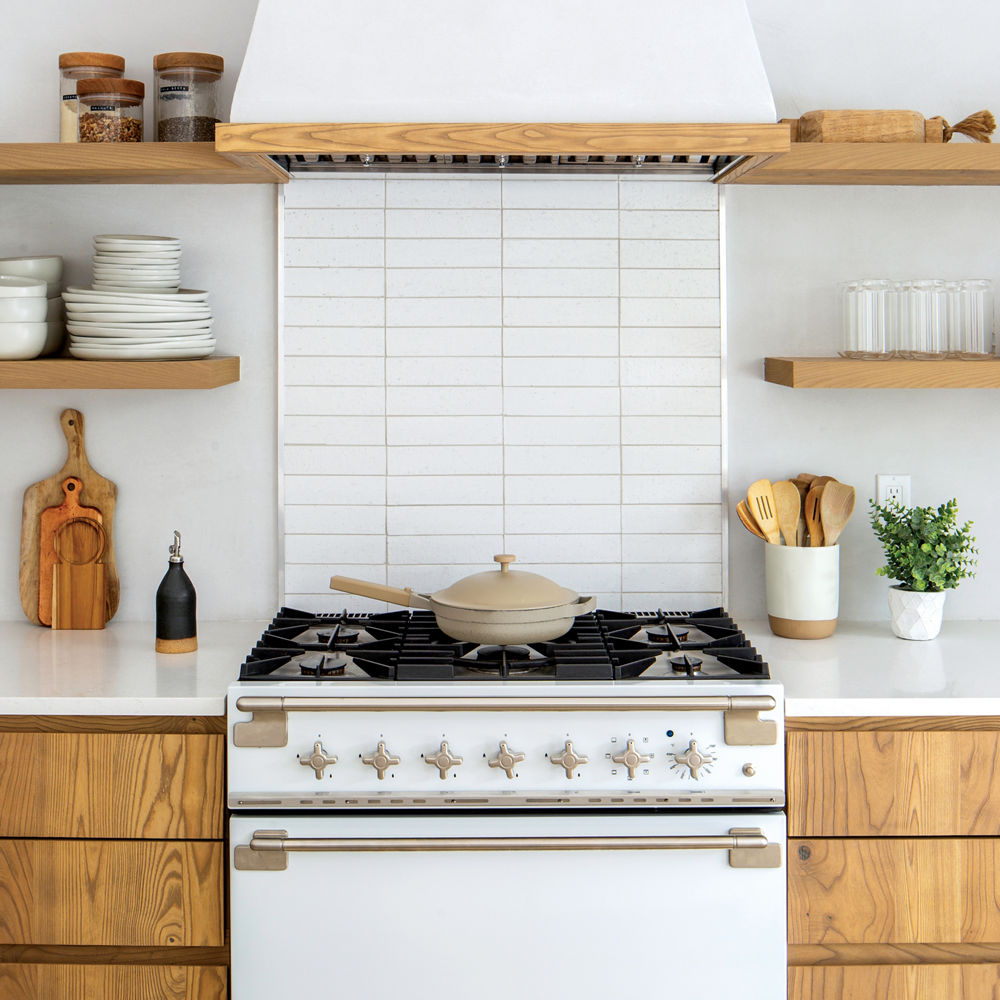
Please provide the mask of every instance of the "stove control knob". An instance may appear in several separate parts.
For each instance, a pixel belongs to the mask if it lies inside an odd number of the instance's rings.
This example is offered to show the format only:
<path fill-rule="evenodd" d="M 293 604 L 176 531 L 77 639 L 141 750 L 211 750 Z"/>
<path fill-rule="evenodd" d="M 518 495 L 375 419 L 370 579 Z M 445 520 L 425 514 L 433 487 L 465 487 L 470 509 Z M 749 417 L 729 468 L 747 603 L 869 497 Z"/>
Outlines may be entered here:
<path fill-rule="evenodd" d="M 368 755 L 362 756 L 362 763 L 373 767 L 376 769 L 379 780 L 384 780 L 386 770 L 391 766 L 399 765 L 400 759 L 387 751 L 385 743 L 381 741 L 377 745 L 376 751 Z"/>
<path fill-rule="evenodd" d="M 567 779 L 574 777 L 574 770 L 578 767 L 588 763 L 588 757 L 574 752 L 572 742 L 567 740 L 562 752 L 558 754 L 550 756 L 550 762 L 565 769 Z"/>
<path fill-rule="evenodd" d="M 625 765 L 630 779 L 634 779 L 636 769 L 640 764 L 644 764 L 650 761 L 650 756 L 640 754 L 635 748 L 633 739 L 628 739 L 625 751 L 612 757 L 612 760 L 616 763 Z"/>
<path fill-rule="evenodd" d="M 433 754 L 424 754 L 425 763 L 438 767 L 440 773 L 439 775 L 442 780 L 446 778 L 448 770 L 452 767 L 457 767 L 463 763 L 463 757 L 452 755 L 449 749 L 447 741 L 442 741 L 440 745 L 440 750 Z"/>
<path fill-rule="evenodd" d="M 698 749 L 697 740 L 690 740 L 687 750 L 673 755 L 676 764 L 688 767 L 692 778 L 698 779 L 700 770 L 710 764 L 715 758 Z"/>
<path fill-rule="evenodd" d="M 338 758 L 332 755 L 328 755 L 320 741 L 315 741 L 312 754 L 308 757 L 300 756 L 299 761 L 299 765 L 313 767 L 316 780 L 321 780 L 326 767 L 331 766 L 337 763 Z"/>
<path fill-rule="evenodd" d="M 490 768 L 500 768 L 505 772 L 508 779 L 514 779 L 514 768 L 516 764 L 525 760 L 525 754 L 515 751 L 510 750 L 506 742 L 502 741 L 499 744 L 499 750 L 497 756 L 488 761 Z"/>

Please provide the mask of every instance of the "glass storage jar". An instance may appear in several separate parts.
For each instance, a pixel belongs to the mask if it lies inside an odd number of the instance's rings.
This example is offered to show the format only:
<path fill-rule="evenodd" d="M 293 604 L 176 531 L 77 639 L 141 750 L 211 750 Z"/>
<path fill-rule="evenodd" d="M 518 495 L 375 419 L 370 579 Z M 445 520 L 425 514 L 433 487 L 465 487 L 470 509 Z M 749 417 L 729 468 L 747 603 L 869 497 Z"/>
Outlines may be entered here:
<path fill-rule="evenodd" d="M 59 55 L 60 85 L 60 142 L 78 142 L 78 106 L 77 83 L 80 79 L 93 78 L 120 78 L 124 76 L 125 66 L 125 59 L 115 54 L 91 52 L 70 52 Z"/>
<path fill-rule="evenodd" d="M 143 109 L 144 85 L 141 81 L 115 78 L 80 79 L 77 88 L 80 103 L 79 114 L 79 132 L 80 142 L 143 142 Z"/>
<path fill-rule="evenodd" d="M 218 84 L 224 68 L 224 61 L 221 56 L 195 52 L 169 52 L 154 56 L 155 84 L 155 117 L 156 137 L 157 141 L 208 142 L 214 141 L 214 126 L 219 121 L 218 108 Z"/>

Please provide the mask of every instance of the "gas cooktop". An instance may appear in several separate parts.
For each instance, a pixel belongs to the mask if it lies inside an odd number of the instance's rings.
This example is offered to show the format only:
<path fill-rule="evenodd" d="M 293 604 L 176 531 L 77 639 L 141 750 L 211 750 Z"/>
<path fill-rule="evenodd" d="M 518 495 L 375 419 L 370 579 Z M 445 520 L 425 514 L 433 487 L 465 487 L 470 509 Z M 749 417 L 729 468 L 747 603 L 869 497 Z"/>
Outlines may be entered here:
<path fill-rule="evenodd" d="M 721 607 L 698 612 L 624 612 L 600 610 L 576 618 L 569 632 L 555 640 L 518 646 L 487 646 L 453 640 L 438 628 L 433 613 L 425 611 L 317 614 L 283 607 L 240 667 L 239 681 L 475 681 L 742 680 L 768 680 L 768 665 Z"/>

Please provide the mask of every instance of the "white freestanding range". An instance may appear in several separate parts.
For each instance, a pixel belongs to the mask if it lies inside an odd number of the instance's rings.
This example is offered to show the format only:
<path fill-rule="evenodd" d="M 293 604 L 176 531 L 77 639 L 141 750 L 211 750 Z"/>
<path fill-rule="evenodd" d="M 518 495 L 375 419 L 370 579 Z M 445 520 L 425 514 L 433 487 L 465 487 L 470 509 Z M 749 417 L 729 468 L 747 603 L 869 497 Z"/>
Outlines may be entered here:
<path fill-rule="evenodd" d="M 231 809 L 232 996 L 237 1000 L 338 993 L 362 1000 L 444 1000 L 570 997 L 591 1000 L 616 994 L 774 1000 L 786 989 L 784 772 L 782 692 L 744 636 L 720 608 L 698 614 L 598 612 L 580 617 L 569 633 L 554 642 L 491 648 L 452 641 L 426 612 L 314 616 L 284 608 L 247 659 L 229 693 L 229 804 Z"/>

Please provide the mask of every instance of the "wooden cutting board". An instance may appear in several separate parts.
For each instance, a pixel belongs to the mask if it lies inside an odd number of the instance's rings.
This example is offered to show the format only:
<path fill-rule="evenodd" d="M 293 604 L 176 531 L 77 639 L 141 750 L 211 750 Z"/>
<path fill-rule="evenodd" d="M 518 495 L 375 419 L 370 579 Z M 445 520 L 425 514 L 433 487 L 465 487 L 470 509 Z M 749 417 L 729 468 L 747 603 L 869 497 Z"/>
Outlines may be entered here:
<path fill-rule="evenodd" d="M 20 567 L 20 595 L 22 607 L 28 619 L 37 624 L 41 624 L 39 616 L 39 578 L 41 515 L 46 508 L 58 507 L 66 500 L 62 483 L 70 476 L 81 480 L 80 503 L 101 512 L 106 543 L 102 559 L 105 569 L 105 620 L 111 620 L 119 604 L 120 589 L 114 554 L 113 522 L 117 491 L 116 485 L 93 470 L 86 456 L 84 437 L 84 417 L 78 410 L 66 409 L 59 418 L 67 441 L 68 454 L 65 464 L 57 473 L 26 488 L 23 504 Z"/>
<path fill-rule="evenodd" d="M 103 554 L 106 538 L 102 525 L 99 521 L 83 514 L 61 522 L 53 535 L 53 546 L 57 560 L 52 568 L 49 600 L 51 607 L 51 624 L 54 629 L 103 629 L 105 624 L 105 566 L 99 560 Z M 44 517 L 50 510 L 43 513 L 43 543 L 45 530 Z M 40 590 L 40 605 L 45 593 Z M 83 512 L 88 508 L 76 508 Z M 40 608 L 40 617 L 44 619 Z"/>

